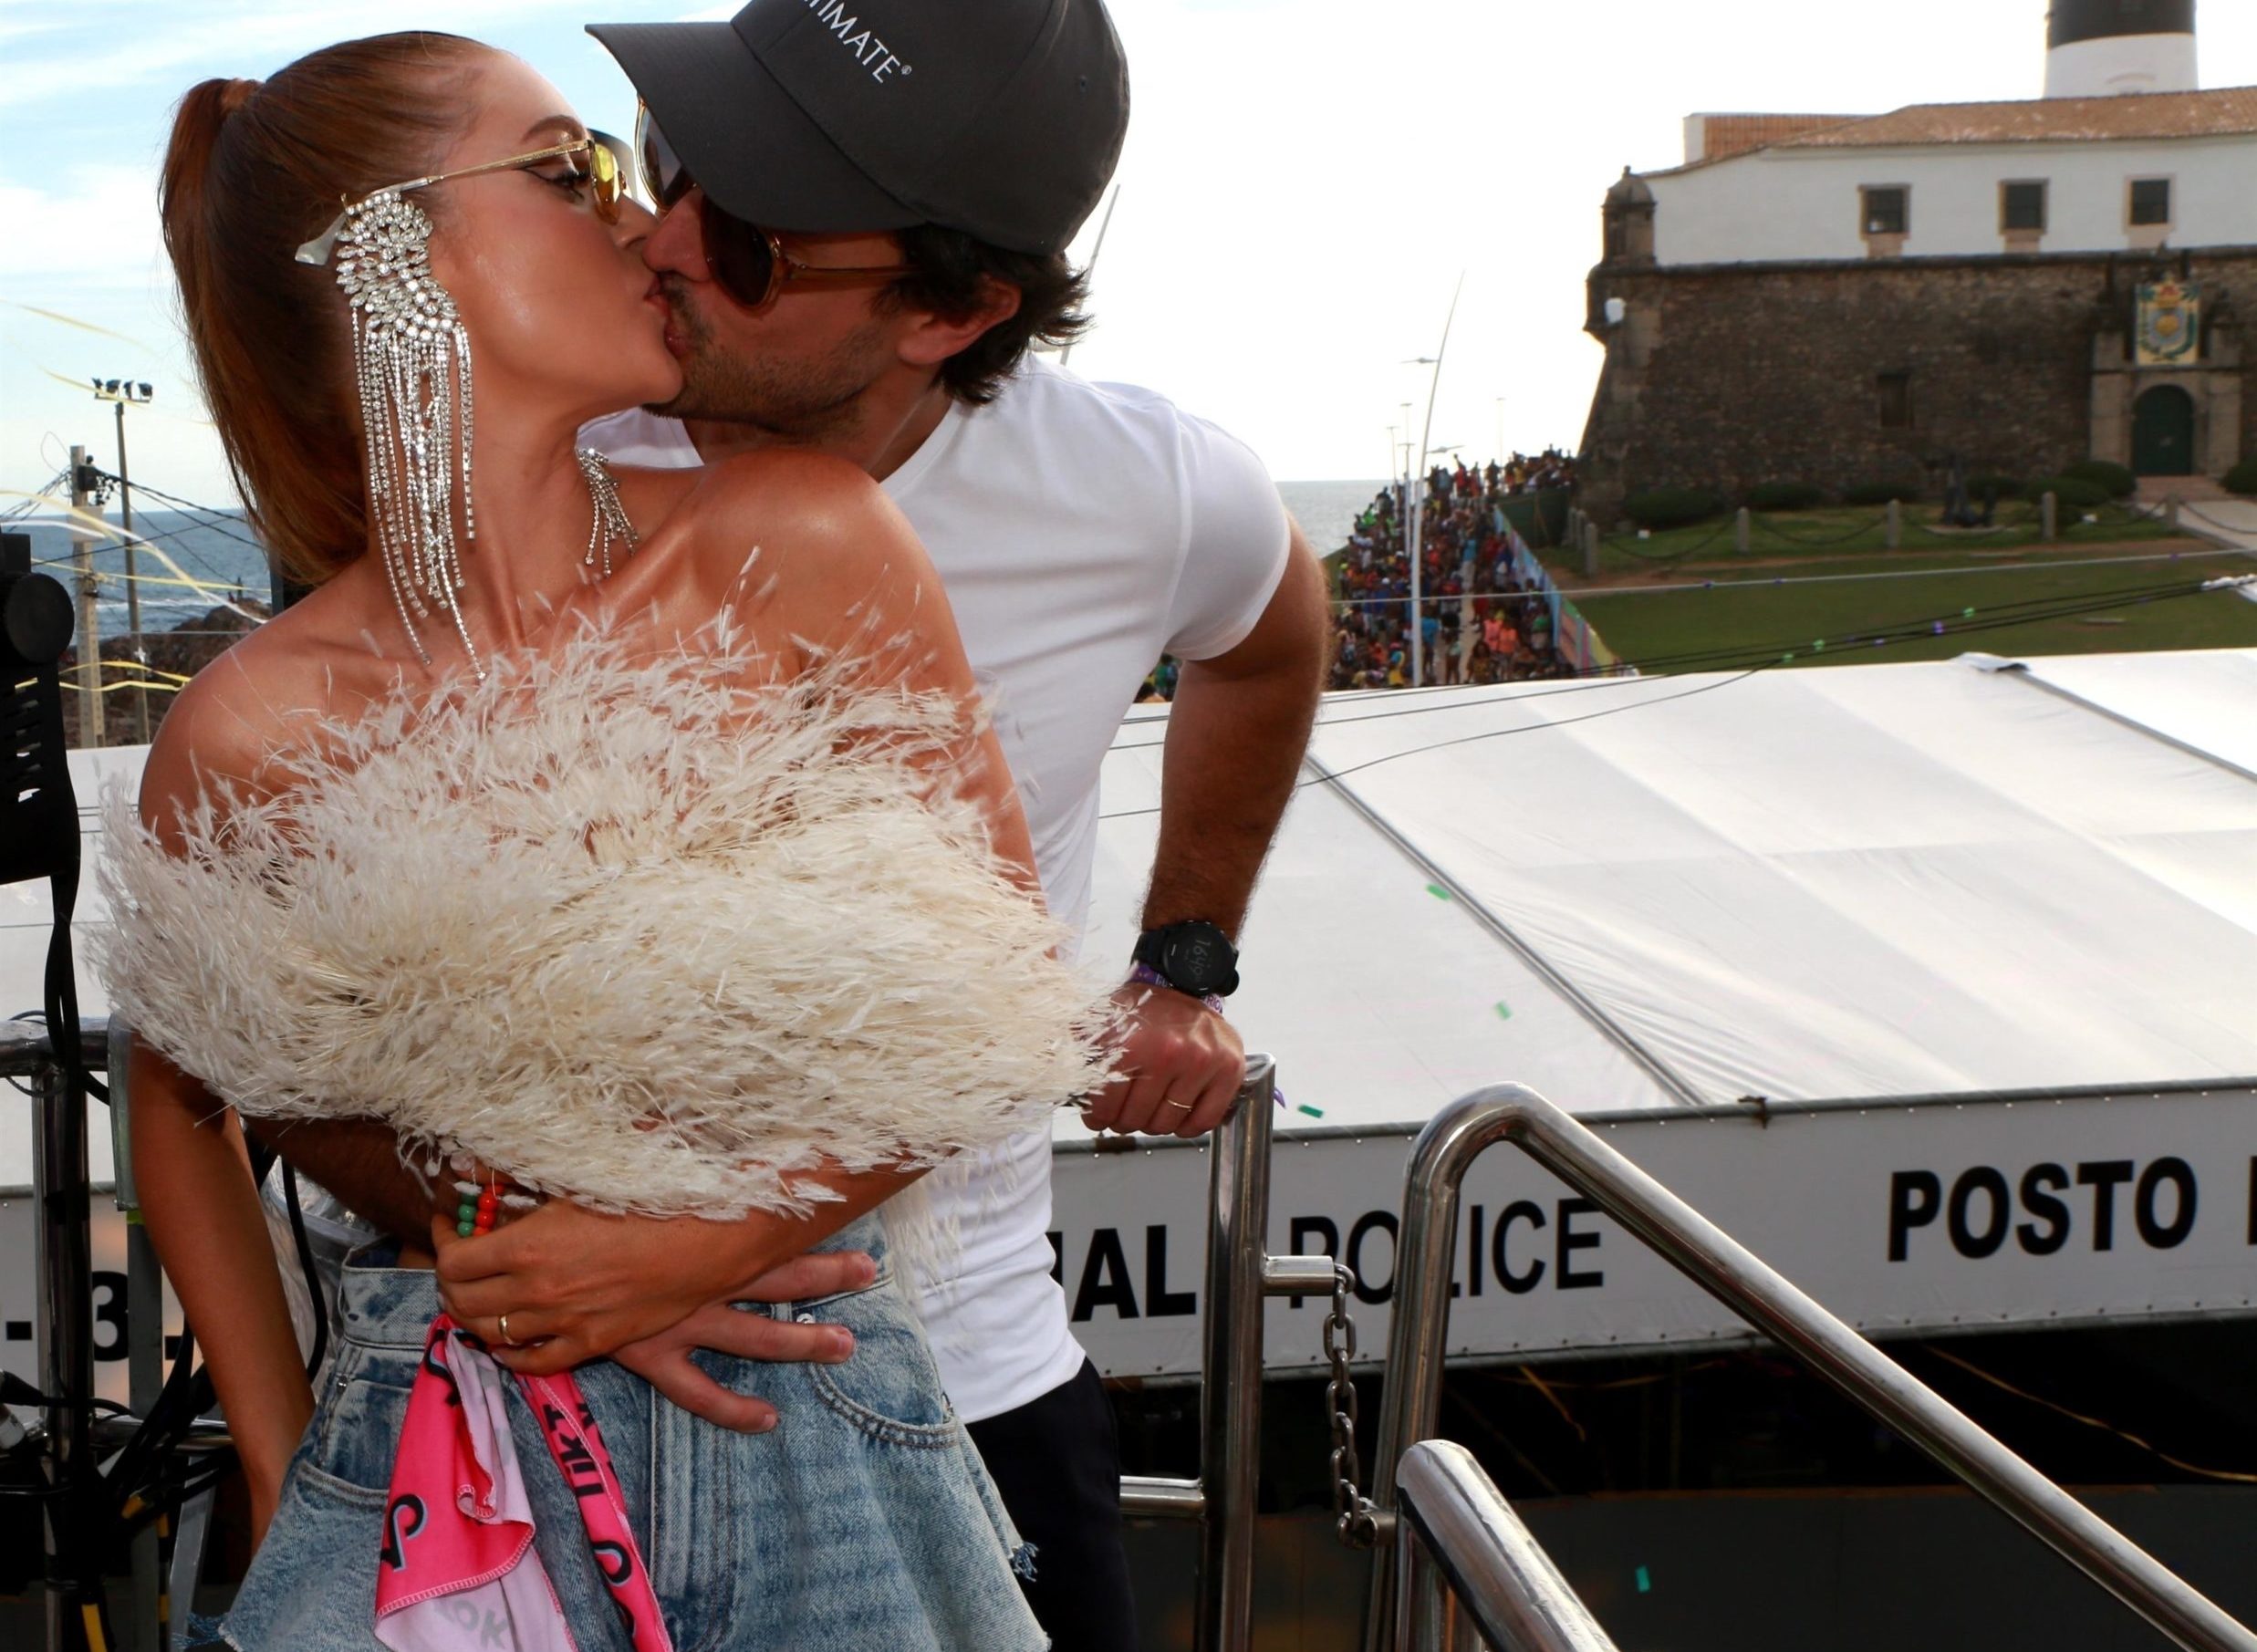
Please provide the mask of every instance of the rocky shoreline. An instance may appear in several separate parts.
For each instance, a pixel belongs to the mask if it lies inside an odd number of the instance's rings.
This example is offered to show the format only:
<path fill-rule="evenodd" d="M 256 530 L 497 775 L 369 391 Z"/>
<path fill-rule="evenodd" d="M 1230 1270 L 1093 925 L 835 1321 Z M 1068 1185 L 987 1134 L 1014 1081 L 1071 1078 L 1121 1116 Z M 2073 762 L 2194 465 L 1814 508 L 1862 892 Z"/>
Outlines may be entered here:
<path fill-rule="evenodd" d="M 151 732 L 152 737 L 179 685 L 159 672 L 185 679 L 204 669 L 266 616 L 266 605 L 245 597 L 239 612 L 230 607 L 215 607 L 167 630 L 144 632 L 143 640 L 151 679 L 147 695 Z M 102 745 L 140 744 L 136 694 L 129 688 L 112 687 L 101 695 L 104 717 Z M 105 684 L 130 681 L 136 677 L 133 641 L 129 635 L 104 636 L 99 648 Z M 90 743 L 81 736 L 77 674 L 78 656 L 75 649 L 65 656 L 62 669 L 66 744 L 73 748 Z"/>

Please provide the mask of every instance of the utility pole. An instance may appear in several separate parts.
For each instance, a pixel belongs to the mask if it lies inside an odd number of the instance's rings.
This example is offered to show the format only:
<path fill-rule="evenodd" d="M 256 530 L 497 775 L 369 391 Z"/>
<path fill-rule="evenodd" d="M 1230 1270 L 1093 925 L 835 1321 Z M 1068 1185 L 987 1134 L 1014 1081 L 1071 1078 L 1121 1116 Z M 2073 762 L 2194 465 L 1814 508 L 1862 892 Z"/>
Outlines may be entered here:
<path fill-rule="evenodd" d="M 80 687 L 79 743 L 86 748 L 104 745 L 103 716 L 99 689 L 99 637 L 97 585 L 93 565 L 93 539 L 79 525 L 83 515 L 91 510 L 93 472 L 83 445 L 70 448 L 73 561 L 79 610 L 78 649 Z"/>
<path fill-rule="evenodd" d="M 147 745 L 151 739 L 147 679 L 148 668 L 141 622 L 126 444 L 125 411 L 128 405 L 147 405 L 153 398 L 152 387 L 145 382 L 94 379 L 96 399 L 113 402 L 116 411 L 119 484 L 123 537 L 123 559 L 132 655 L 138 669 L 133 691 L 138 743 Z"/>

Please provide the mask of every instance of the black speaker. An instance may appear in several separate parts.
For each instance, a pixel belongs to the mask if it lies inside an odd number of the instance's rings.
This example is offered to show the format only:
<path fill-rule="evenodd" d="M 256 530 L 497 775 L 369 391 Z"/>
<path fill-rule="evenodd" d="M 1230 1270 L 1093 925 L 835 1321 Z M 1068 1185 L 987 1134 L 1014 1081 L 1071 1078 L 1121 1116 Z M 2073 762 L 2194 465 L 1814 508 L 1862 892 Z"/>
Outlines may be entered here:
<path fill-rule="evenodd" d="M 69 595 L 57 581 L 32 570 L 29 535 L 12 532 L 0 535 L 0 684 L 7 685 L 0 699 L 0 884 L 62 875 L 76 882 L 79 847 L 76 801 L 66 760 L 58 663 L 70 644 L 74 620 Z"/>

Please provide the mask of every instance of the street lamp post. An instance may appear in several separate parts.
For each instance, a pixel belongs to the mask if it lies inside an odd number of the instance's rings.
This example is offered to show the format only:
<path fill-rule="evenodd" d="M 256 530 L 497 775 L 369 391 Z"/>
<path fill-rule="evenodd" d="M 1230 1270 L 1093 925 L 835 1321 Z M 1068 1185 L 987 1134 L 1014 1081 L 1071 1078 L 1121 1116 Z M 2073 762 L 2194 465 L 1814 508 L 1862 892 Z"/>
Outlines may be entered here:
<path fill-rule="evenodd" d="M 1396 520 L 1396 533 L 1407 552 L 1409 543 L 1409 515 L 1412 500 L 1411 473 L 1413 459 L 1411 436 L 1413 402 L 1407 400 L 1399 404 L 1403 436 L 1397 472 L 1399 479 Z M 1410 622 L 1407 629 L 1405 649 L 1407 655 L 1415 656 L 1417 633 L 1415 605 L 1410 612 Z"/>
<path fill-rule="evenodd" d="M 137 680 L 133 689 L 138 743 L 145 744 L 151 740 L 145 645 L 142 633 L 126 443 L 125 410 L 129 405 L 146 406 L 153 400 L 153 388 L 147 382 L 93 379 L 95 398 L 114 404 L 116 413 L 119 484 L 129 626 Z"/>
<path fill-rule="evenodd" d="M 1462 271 L 1455 286 L 1436 357 L 1415 358 L 1417 364 L 1431 364 L 1433 368 L 1416 464 L 1420 473 L 1413 482 L 1406 542 L 1409 558 L 1411 609 L 1412 687 L 1423 685 L 1422 536 L 1423 501 L 1425 490 L 1424 466 L 1430 452 L 1431 421 L 1441 369 L 1463 281 Z"/>

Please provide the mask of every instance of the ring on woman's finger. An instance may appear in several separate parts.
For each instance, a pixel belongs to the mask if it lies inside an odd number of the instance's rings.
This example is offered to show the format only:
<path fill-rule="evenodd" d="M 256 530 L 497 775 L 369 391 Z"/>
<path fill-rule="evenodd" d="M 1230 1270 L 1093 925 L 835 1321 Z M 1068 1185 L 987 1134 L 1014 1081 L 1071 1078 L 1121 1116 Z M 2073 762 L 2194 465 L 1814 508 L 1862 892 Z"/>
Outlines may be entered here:
<path fill-rule="evenodd" d="M 507 1313 L 502 1313 L 497 1319 L 497 1328 L 499 1335 L 499 1340 L 502 1345 L 514 1348 L 519 1345 L 511 1336 L 507 1325 Z"/>
<path fill-rule="evenodd" d="M 1170 1098 L 1164 1098 L 1162 1105 L 1170 1107 L 1181 1109 L 1187 1111 L 1193 1110 L 1196 1104 L 1192 1102 L 1182 1101 Z"/>

